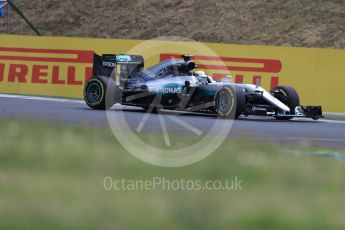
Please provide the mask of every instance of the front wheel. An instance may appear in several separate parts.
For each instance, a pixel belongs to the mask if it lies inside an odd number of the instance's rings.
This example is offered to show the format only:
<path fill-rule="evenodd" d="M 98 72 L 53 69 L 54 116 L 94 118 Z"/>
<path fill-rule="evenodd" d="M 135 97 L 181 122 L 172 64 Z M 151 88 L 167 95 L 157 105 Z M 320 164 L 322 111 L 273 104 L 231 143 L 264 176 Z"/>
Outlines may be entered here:
<path fill-rule="evenodd" d="M 293 88 L 289 86 L 278 86 L 271 91 L 274 96 L 275 97 L 290 108 L 290 114 L 293 115 L 295 114 L 295 108 L 298 106 L 300 106 L 300 101 L 299 96 L 296 90 Z M 293 118 L 294 117 L 288 116 L 276 116 L 274 117 L 278 120 L 289 120 Z"/>
<path fill-rule="evenodd" d="M 114 104 L 114 95 L 113 84 L 112 79 L 106 78 L 107 79 L 96 77 L 89 79 L 85 85 L 84 90 L 84 99 L 87 105 L 93 109 L 99 110 L 103 110 L 108 109 Z M 110 87 L 109 89 L 106 87 Z"/>

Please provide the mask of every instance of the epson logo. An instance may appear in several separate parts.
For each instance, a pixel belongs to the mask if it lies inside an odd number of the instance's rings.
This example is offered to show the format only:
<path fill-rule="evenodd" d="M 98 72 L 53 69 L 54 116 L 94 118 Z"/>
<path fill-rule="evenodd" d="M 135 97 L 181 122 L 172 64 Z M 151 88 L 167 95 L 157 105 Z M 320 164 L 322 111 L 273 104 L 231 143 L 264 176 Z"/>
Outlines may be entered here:
<path fill-rule="evenodd" d="M 111 68 L 115 67 L 115 63 L 114 62 L 104 61 L 102 63 L 103 67 L 113 67 Z"/>

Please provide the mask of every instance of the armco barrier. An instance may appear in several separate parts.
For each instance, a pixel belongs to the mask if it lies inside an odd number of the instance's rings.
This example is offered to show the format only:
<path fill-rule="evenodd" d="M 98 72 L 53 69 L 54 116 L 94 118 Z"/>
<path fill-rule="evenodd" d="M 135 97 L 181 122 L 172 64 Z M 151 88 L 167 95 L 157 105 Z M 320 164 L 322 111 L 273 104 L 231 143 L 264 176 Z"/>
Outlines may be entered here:
<path fill-rule="evenodd" d="M 145 57 L 145 65 L 149 66 L 167 58 L 176 57 L 183 53 L 196 54 L 195 59 L 199 68 L 204 70 L 218 79 L 225 75 L 231 73 L 235 82 L 254 83 L 260 78 L 262 86 L 267 89 L 280 85 L 290 85 L 296 88 L 300 95 L 302 103 L 308 105 L 322 105 L 325 111 L 334 112 L 345 112 L 344 94 L 345 76 L 345 50 L 306 48 L 298 48 L 263 46 L 253 46 L 207 43 L 161 41 L 121 40 L 50 37 L 16 36 L 0 35 L 0 93 L 24 94 L 81 98 L 84 82 L 91 76 L 93 52 L 102 53 L 127 53 L 140 54 Z"/>

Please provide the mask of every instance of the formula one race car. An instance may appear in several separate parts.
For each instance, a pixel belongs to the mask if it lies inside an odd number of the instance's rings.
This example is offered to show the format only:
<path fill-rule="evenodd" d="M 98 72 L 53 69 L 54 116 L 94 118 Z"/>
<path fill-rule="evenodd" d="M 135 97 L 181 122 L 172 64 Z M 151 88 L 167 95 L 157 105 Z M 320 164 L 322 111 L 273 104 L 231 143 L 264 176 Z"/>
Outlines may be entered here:
<path fill-rule="evenodd" d="M 200 71 L 192 72 L 197 66 L 190 55 L 182 55 L 183 60 L 170 59 L 145 69 L 143 56 L 122 54 L 104 54 L 100 56 L 94 53 L 93 76 L 85 83 L 84 94 L 84 99 L 88 106 L 94 109 L 108 109 L 117 102 L 124 105 L 142 107 L 148 112 L 155 112 L 160 109 L 188 111 L 193 112 L 209 112 L 225 118 L 236 118 L 242 115 L 246 116 L 251 115 L 272 116 L 280 120 L 288 120 L 294 117 L 307 117 L 316 120 L 323 116 L 321 106 L 301 106 L 298 94 L 291 86 L 280 86 L 268 92 L 258 85 L 233 83 L 229 82 L 216 82 L 209 76 Z"/>

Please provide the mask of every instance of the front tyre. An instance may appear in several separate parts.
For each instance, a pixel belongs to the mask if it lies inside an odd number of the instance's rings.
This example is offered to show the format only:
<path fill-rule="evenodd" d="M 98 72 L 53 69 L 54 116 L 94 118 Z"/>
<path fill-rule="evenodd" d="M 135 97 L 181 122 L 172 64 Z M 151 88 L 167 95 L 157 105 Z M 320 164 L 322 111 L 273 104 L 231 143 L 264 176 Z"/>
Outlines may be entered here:
<path fill-rule="evenodd" d="M 113 87 L 112 80 L 108 78 L 102 78 L 96 77 L 88 80 L 84 88 L 84 99 L 87 105 L 93 109 L 99 110 L 103 110 L 108 109 L 114 104 L 114 92 Z M 111 87 L 108 90 L 107 87 Z"/>
<path fill-rule="evenodd" d="M 279 100 L 290 108 L 290 114 L 293 115 L 295 114 L 295 108 L 298 106 L 300 106 L 300 101 L 299 96 L 296 90 L 293 88 L 289 86 L 278 86 L 272 90 L 273 95 Z M 278 120 L 289 120 L 293 118 L 293 117 L 276 116 L 274 117 Z"/>

